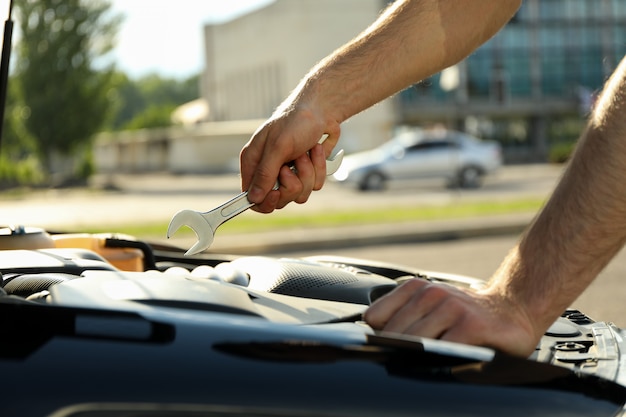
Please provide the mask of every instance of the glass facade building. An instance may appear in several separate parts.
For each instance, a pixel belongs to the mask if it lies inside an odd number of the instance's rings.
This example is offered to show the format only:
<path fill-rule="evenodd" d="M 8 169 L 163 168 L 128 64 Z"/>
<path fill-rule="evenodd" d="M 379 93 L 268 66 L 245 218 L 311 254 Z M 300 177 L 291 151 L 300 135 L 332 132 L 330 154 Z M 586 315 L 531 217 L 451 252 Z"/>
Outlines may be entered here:
<path fill-rule="evenodd" d="M 602 86 L 603 82 L 626 52 L 626 0 L 525 0 L 515 17 L 502 31 L 467 58 L 464 62 L 467 80 L 467 92 L 470 98 L 483 98 L 493 96 L 498 85 L 497 81 L 500 77 L 502 92 L 510 98 L 518 98 L 553 96 L 562 97 L 572 93 L 578 87 L 596 89 Z M 426 82 L 426 86 L 417 88 L 421 97 L 415 99 L 446 100 L 454 99 L 455 93 L 446 92 L 441 86 L 441 73 Z M 403 94 L 412 96 L 411 89 Z"/>
<path fill-rule="evenodd" d="M 470 79 L 478 84 L 476 93 L 485 93 L 485 82 L 479 75 L 481 68 L 496 68 L 501 65 L 508 77 L 508 91 L 511 97 L 548 96 L 567 96 L 580 87 L 595 89 L 599 88 L 626 51 L 626 0 L 537 0 L 525 3 L 512 23 L 468 61 Z"/>
<path fill-rule="evenodd" d="M 558 118 L 581 111 L 583 97 L 598 91 L 626 52 L 626 0 L 525 0 L 515 17 L 493 38 L 458 65 L 455 71 L 447 70 L 401 93 L 397 102 L 403 124 L 417 124 L 429 121 L 445 121 L 459 124 L 468 116 L 499 119 L 524 118 L 532 125 L 544 118 Z M 530 128 L 536 136 L 546 135 L 545 129 Z M 546 138 L 540 137 L 529 142 L 545 142 Z"/>

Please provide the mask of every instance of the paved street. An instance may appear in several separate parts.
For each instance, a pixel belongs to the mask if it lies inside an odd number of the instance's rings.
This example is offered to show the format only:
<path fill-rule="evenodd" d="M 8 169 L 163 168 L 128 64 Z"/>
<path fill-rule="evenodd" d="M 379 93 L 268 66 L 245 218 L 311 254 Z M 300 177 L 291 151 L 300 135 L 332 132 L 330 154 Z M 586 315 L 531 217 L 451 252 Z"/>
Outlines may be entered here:
<path fill-rule="evenodd" d="M 182 208 L 206 211 L 230 199 L 239 192 L 239 179 L 235 174 L 215 176 L 203 175 L 174 176 L 162 174 L 146 175 L 122 175 L 100 176 L 93 181 L 99 188 L 90 190 L 48 190 L 31 193 L 26 196 L 14 197 L 0 195 L 0 224 L 20 224 L 63 230 L 97 226 L 114 228 L 118 225 L 139 222 L 168 222 L 172 215 Z M 476 199 L 489 201 L 526 196 L 548 196 L 560 172 L 560 166 L 544 165 L 504 167 L 496 176 L 487 179 L 482 188 L 473 190 L 447 190 L 442 183 L 421 181 L 404 188 L 394 188 L 378 193 L 362 193 L 328 182 L 324 189 L 313 194 L 307 203 L 302 205 L 292 204 L 280 212 L 285 213 L 324 210 L 338 210 L 368 208 L 395 205 L 407 206 L 419 204 L 442 205 Z M 103 185 L 113 185 L 116 190 L 101 191 Z"/>

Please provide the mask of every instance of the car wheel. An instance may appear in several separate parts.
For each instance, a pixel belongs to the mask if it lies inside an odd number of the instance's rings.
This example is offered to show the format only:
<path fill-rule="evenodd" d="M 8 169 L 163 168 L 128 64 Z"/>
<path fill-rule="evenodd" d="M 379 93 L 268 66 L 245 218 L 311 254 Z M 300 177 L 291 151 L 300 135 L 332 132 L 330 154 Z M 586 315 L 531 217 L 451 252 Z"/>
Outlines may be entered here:
<path fill-rule="evenodd" d="M 458 182 L 460 187 L 465 188 L 476 188 L 480 186 L 482 182 L 483 173 L 478 167 L 472 166 L 468 166 L 461 170 L 458 176 Z"/>
<path fill-rule="evenodd" d="M 359 188 L 363 191 L 379 191 L 385 189 L 387 179 L 382 173 L 378 172 L 372 172 L 367 174 L 364 178 L 360 184 Z"/>

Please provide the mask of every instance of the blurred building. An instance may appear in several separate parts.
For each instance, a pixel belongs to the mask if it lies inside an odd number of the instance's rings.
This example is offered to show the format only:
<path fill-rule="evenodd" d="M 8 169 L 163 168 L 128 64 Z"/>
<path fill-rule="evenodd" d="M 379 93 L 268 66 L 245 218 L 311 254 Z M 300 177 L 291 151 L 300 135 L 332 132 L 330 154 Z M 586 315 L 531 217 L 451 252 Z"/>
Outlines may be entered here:
<path fill-rule="evenodd" d="M 372 147 L 388 139 L 396 126 L 440 123 L 502 141 L 511 160 L 543 160 L 551 141 L 551 126 L 567 118 L 582 118 L 593 103 L 594 95 L 626 52 L 626 0 L 525 0 L 517 15 L 501 32 L 462 62 L 410 88 L 349 120 L 342 128 L 342 146 L 348 151 Z M 206 64 L 202 79 L 202 96 L 210 105 L 209 119 L 214 122 L 266 118 L 316 62 L 356 35 L 374 21 L 387 2 L 382 0 L 277 0 L 266 7 L 231 21 L 205 26 Z"/>
<path fill-rule="evenodd" d="M 204 27 L 206 64 L 202 79 L 202 95 L 208 102 L 211 110 L 209 117 L 211 121 L 220 121 L 265 118 L 271 115 L 275 108 L 291 91 L 310 68 L 335 49 L 354 37 L 374 21 L 384 6 L 382 0 L 277 0 L 266 7 L 224 23 L 208 25 Z M 342 147 L 348 151 L 372 146 L 388 139 L 396 118 L 392 101 L 387 101 L 356 116 L 342 126 Z"/>
<path fill-rule="evenodd" d="M 509 151 L 509 158 L 540 160 L 544 158 L 550 144 L 556 140 L 553 127 L 567 118 L 585 117 L 592 105 L 596 94 L 626 52 L 626 0 L 525 0 L 518 13 L 504 29 L 454 69 L 445 71 L 401 93 L 397 116 L 400 123 L 419 124 L 436 120 L 462 127 L 488 130 L 481 133 L 502 141 Z"/>

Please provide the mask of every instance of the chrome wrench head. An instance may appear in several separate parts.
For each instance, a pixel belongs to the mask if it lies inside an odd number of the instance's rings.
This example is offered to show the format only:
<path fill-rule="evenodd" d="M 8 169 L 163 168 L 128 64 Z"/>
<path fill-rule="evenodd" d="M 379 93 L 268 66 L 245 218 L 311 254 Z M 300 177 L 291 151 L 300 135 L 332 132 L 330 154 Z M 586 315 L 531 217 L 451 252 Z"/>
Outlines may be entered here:
<path fill-rule="evenodd" d="M 247 192 L 244 192 L 220 206 L 206 213 L 187 209 L 181 210 L 174 215 L 170 222 L 167 232 L 167 239 L 175 233 L 183 226 L 187 226 L 192 229 L 196 235 L 198 240 L 190 249 L 185 252 L 186 256 L 194 255 L 208 249 L 213 242 L 216 229 L 224 222 L 246 210 L 253 205 L 247 201 Z M 344 151 L 340 150 L 334 157 L 327 159 L 326 164 L 326 172 L 327 176 L 334 174 L 340 166 L 343 160 Z"/>
<path fill-rule="evenodd" d="M 184 209 L 176 213 L 172 218 L 167 230 L 167 238 L 169 238 L 183 226 L 188 226 L 196 234 L 197 240 L 195 244 L 190 249 L 185 252 L 185 256 L 195 255 L 207 249 L 213 242 L 215 232 L 207 219 L 200 212 L 188 209 Z"/>
<path fill-rule="evenodd" d="M 342 163 L 344 154 L 344 149 L 340 149 L 335 156 L 326 160 L 326 176 L 328 176 L 332 175 L 338 170 Z"/>

